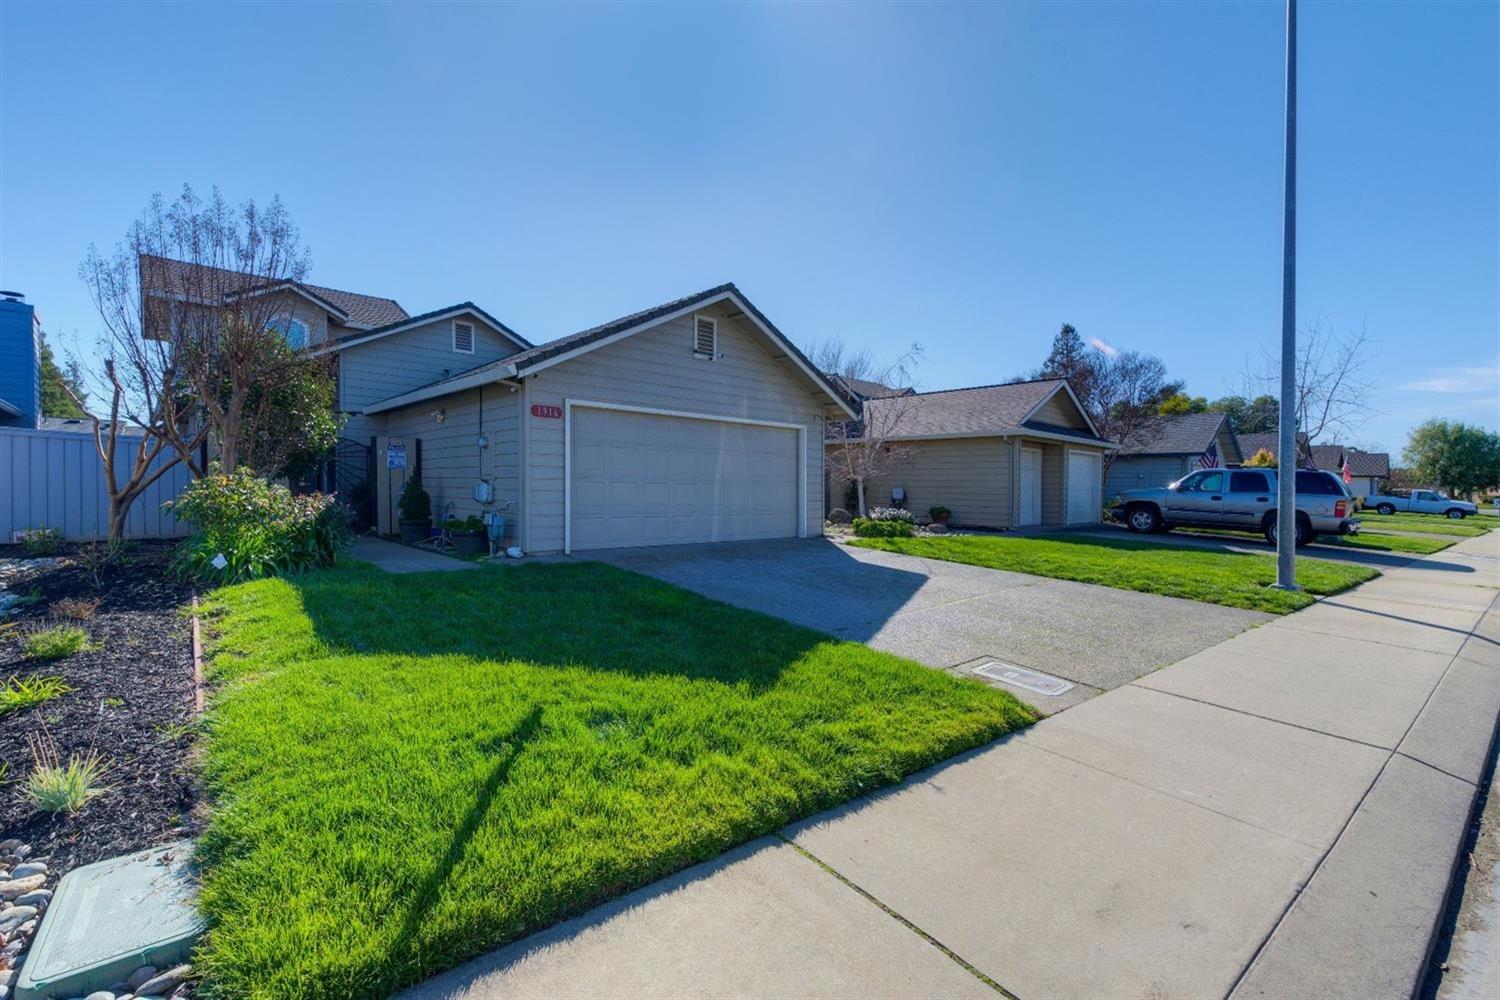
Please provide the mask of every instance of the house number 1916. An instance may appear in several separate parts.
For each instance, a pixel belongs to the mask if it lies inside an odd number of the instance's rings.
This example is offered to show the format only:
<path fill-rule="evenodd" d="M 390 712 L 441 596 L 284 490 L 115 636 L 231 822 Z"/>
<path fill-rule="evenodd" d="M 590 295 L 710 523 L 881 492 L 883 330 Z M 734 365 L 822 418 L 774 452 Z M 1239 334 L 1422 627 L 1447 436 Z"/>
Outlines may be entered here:
<path fill-rule="evenodd" d="M 563 411 L 562 407 L 553 405 L 535 404 L 531 406 L 530 411 L 533 416 L 542 418 L 559 419 L 563 417 Z"/>

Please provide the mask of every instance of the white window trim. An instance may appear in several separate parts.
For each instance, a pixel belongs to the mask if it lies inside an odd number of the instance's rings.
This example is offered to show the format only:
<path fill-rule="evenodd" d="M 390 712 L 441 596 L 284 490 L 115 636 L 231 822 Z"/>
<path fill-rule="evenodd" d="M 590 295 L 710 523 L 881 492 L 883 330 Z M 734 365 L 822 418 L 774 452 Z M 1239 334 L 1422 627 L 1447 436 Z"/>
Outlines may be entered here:
<path fill-rule="evenodd" d="M 472 321 L 466 321 L 455 318 L 450 322 L 452 348 L 454 352 L 463 354 L 474 355 L 477 339 L 477 327 Z M 463 350 L 458 346 L 457 335 L 457 328 L 460 324 L 469 326 L 470 332 L 470 345 L 468 350 Z"/>
<path fill-rule="evenodd" d="M 564 491 L 564 554 L 572 554 L 571 523 L 571 485 L 573 429 L 573 412 L 575 407 L 636 413 L 715 422 L 792 429 L 798 433 L 797 456 L 797 523 L 798 538 L 807 537 L 808 525 L 807 511 L 808 495 L 808 428 L 802 424 L 628 405 L 578 399 L 564 399 L 564 464 L 563 469 Z"/>
<path fill-rule="evenodd" d="M 710 360 L 716 359 L 718 355 L 718 327 L 719 321 L 717 317 L 695 313 L 692 318 L 691 333 L 691 345 L 694 356 Z M 698 323 L 705 320 L 713 324 L 713 342 L 711 351 L 706 354 L 698 349 Z"/>

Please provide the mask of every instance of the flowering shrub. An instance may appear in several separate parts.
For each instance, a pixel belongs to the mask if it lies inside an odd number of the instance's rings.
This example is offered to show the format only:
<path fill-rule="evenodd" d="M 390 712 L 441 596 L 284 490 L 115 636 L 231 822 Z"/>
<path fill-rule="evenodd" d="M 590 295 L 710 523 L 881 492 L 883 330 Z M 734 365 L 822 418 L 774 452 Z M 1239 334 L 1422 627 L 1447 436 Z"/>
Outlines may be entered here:
<path fill-rule="evenodd" d="M 887 522 L 901 522 L 911 525 L 915 525 L 915 515 L 909 510 L 903 508 L 889 507 L 875 507 L 868 511 L 868 520 Z"/>
<path fill-rule="evenodd" d="M 852 523 L 854 534 L 859 537 L 878 538 L 912 537 L 914 533 L 913 525 L 909 520 L 895 519 L 877 520 L 871 517 L 856 517 Z"/>
<path fill-rule="evenodd" d="M 243 467 L 231 475 L 211 474 L 189 485 L 177 499 L 163 506 L 193 527 L 193 534 L 180 545 L 174 558 L 175 567 L 181 574 L 223 583 L 296 572 L 332 564 L 351 539 L 349 512 L 327 494 L 294 495 L 284 486 L 265 481 Z"/>

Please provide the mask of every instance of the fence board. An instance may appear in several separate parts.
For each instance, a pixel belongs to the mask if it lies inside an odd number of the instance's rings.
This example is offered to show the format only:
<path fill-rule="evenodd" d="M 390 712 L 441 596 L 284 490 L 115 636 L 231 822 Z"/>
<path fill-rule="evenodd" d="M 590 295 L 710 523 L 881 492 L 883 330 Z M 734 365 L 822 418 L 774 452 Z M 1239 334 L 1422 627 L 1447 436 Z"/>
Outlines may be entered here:
<path fill-rule="evenodd" d="M 68 539 L 87 540 L 108 535 L 108 492 L 103 481 L 104 474 L 91 434 L 33 430 L 21 428 L 0 428 L 0 542 L 10 542 L 18 532 L 40 527 L 59 529 Z M 135 538 L 180 537 L 188 531 L 160 507 L 178 494 L 192 478 L 186 464 L 177 463 L 135 501 L 127 517 L 126 536 Z M 118 463 L 124 473 L 142 439 L 122 438 L 117 444 Z M 169 459 L 160 456 L 152 466 L 157 469 Z"/>

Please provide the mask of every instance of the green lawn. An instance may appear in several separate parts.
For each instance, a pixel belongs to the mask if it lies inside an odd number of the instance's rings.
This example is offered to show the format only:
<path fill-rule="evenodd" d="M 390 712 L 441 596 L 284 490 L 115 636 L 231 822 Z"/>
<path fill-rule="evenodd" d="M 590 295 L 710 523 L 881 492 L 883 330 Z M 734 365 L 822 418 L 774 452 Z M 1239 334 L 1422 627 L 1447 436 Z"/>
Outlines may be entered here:
<path fill-rule="evenodd" d="M 1455 520 L 1439 515 L 1401 513 L 1383 515 L 1370 509 L 1359 511 L 1356 517 L 1365 532 L 1378 532 L 1382 529 L 1386 529 L 1465 537 L 1478 537 L 1500 526 L 1500 518 L 1478 515 L 1460 520 Z"/>
<path fill-rule="evenodd" d="M 970 536 L 852 540 L 854 545 L 1017 572 L 1097 584 L 1274 613 L 1288 613 L 1312 603 L 1313 595 L 1332 594 L 1379 575 L 1370 567 L 1306 558 L 1298 559 L 1297 579 L 1304 593 L 1268 589 L 1275 579 L 1274 556 L 1185 547 L 1146 540 L 1057 535 L 1053 536 Z"/>
<path fill-rule="evenodd" d="M 199 850 L 205 869 L 200 902 L 212 926 L 195 959 L 209 997 L 346 998 L 382 995 L 603 901 L 1034 721 L 1032 711 L 1005 693 L 601 564 L 498 566 L 471 572 L 390 576 L 363 565 L 225 588 L 209 596 L 211 672 L 216 688 L 205 727 L 204 773 L 213 813 Z"/>
<path fill-rule="evenodd" d="M 1357 550 L 1393 552 L 1413 554 L 1430 554 L 1447 548 L 1456 543 L 1454 539 L 1429 538 L 1407 535 L 1372 533 L 1368 535 L 1363 531 L 1357 536 L 1320 535 L 1317 540 L 1318 545 L 1331 545 Z M 1271 548 L 1262 536 L 1210 528 L 1175 528 L 1176 532 L 1195 536 L 1216 538 L 1228 541 L 1253 542 L 1260 541 L 1271 552 Z"/>

